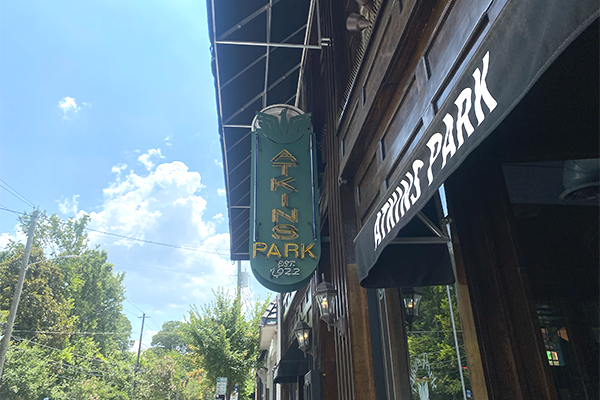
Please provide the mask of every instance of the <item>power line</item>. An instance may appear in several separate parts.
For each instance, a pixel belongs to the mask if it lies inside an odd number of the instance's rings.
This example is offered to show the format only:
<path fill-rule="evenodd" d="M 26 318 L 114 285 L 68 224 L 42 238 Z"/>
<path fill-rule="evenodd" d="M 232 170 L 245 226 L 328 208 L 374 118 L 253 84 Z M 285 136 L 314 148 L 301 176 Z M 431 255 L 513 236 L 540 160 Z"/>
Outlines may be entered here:
<path fill-rule="evenodd" d="M 123 310 L 129 313 L 137 318 L 138 316 L 138 315 L 124 308 L 123 309 Z"/>
<path fill-rule="evenodd" d="M 25 212 L 20 212 L 6 208 L 7 207 L 0 207 L 0 210 L 9 212 L 20 215 L 25 215 Z"/>
<path fill-rule="evenodd" d="M 150 321 L 151 322 L 155 325 L 153 326 L 156 326 L 159 331 L 162 329 L 158 324 L 158 323 L 154 321 L 154 319 L 150 316 L 148 317 Z"/>
<path fill-rule="evenodd" d="M 237 276 L 234 274 L 216 274 L 196 273 L 180 270 L 176 270 L 167 268 L 163 268 L 151 267 L 133 264 L 117 261 L 111 260 L 110 262 L 116 265 L 123 265 L 132 267 L 137 268 L 157 270 L 172 272 L 181 273 L 187 274 L 195 276 L 213 276 L 230 277 Z"/>
<path fill-rule="evenodd" d="M 84 374 L 85 375 L 101 377 L 107 375 L 113 375 L 111 376 L 120 375 L 127 375 L 131 372 L 120 372 L 108 371 L 94 370 L 77 366 L 63 361 L 52 360 L 47 357 L 43 357 L 36 354 L 31 354 L 35 357 L 46 363 L 58 365 L 62 368 L 73 370 L 75 369 L 78 370 L 86 372 L 81 372 L 77 371 L 76 373 Z M 25 349 L 17 348 L 18 351 L 22 351 Z"/>
<path fill-rule="evenodd" d="M 76 331 L 45 331 L 23 330 L 13 330 L 13 332 L 27 333 L 48 334 L 58 334 L 81 335 L 130 335 L 130 332 L 98 332 Z"/>
<path fill-rule="evenodd" d="M 167 247 L 183 250 L 190 251 L 207 254 L 214 254 L 222 257 L 226 257 L 228 255 L 215 251 L 203 250 L 203 249 L 192 247 L 165 243 L 137 238 L 94 229 L 85 227 L 84 230 L 107 236 L 116 237 L 122 239 Z M 0 207 L 0 210 L 10 212 L 19 215 L 25 215 L 25 213 L 9 209 L 5 207 Z M 49 222 L 51 218 L 42 213 L 42 217 Z M 60 219 L 60 223 L 64 224 L 66 222 L 61 220 Z"/>
<path fill-rule="evenodd" d="M 156 245 L 167 247 L 196 252 L 209 254 L 213 254 L 221 256 L 227 256 L 224 254 L 214 251 L 203 250 L 198 248 L 189 247 L 164 243 L 126 236 L 108 232 L 98 230 L 90 228 L 84 228 L 85 230 L 105 235 L 138 242 Z"/>
<path fill-rule="evenodd" d="M 142 310 L 130 301 L 127 299 L 124 300 L 127 301 L 129 303 L 135 308 L 141 312 L 144 313 L 144 311 Z"/>
<path fill-rule="evenodd" d="M 32 208 L 35 208 L 35 205 L 25 197 L 19 193 L 16 189 L 12 188 L 7 182 L 1 179 L 0 180 L 4 185 L 8 186 L 8 188 L 4 187 L 1 183 L 0 186 L 4 189 L 9 193 Z"/>
<path fill-rule="evenodd" d="M 57 348 L 45 345 L 42 344 L 35 341 L 23 338 L 18 337 L 13 335 L 14 336 L 10 336 L 15 340 L 20 341 L 24 341 L 46 348 L 63 352 L 65 352 L 63 348 L 62 350 Z M 109 364 L 118 365 L 113 362 L 106 361 L 95 357 L 91 357 L 77 354 L 76 353 L 66 352 L 66 353 L 71 355 L 75 357 L 79 357 L 87 359 L 94 361 L 103 362 L 101 363 Z"/>

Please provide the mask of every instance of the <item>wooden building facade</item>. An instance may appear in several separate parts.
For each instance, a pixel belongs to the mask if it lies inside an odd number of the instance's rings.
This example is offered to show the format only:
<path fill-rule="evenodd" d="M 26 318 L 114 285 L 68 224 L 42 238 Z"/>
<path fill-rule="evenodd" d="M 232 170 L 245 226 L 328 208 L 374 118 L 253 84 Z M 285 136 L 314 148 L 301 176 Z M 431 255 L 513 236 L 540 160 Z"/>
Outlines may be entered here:
<path fill-rule="evenodd" d="M 246 0 L 207 0 L 230 221 L 232 259 L 249 259 L 250 125 L 255 112 L 271 104 L 286 103 L 311 113 L 319 147 L 319 202 L 321 217 L 322 256 L 312 282 L 296 292 L 281 294 L 277 308 L 280 363 L 269 372 L 280 389 L 269 392 L 270 399 L 443 399 L 450 397 L 416 391 L 411 369 L 402 288 L 453 285 L 458 304 L 470 386 L 460 396 L 478 399 L 594 399 L 599 397 L 599 178 L 599 7 L 596 0 Z M 336 315 L 344 323 L 330 328 L 320 317 L 314 296 L 323 279 L 337 288 Z M 307 356 L 298 351 L 293 329 L 300 319 L 312 327 L 312 349 Z"/>

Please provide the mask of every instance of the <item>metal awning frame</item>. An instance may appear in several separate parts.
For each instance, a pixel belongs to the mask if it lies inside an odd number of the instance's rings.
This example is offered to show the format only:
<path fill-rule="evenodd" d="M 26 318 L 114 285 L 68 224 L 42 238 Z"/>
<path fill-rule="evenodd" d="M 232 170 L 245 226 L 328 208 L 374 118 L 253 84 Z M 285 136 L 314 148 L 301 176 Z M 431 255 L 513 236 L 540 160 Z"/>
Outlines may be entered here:
<path fill-rule="evenodd" d="M 251 129 L 250 121 L 246 124 L 229 124 L 234 118 L 262 97 L 262 108 L 268 107 L 268 92 L 292 74 L 299 70 L 296 91 L 286 102 L 288 104 L 294 100 L 294 105 L 298 107 L 307 58 L 308 50 L 320 50 L 331 44 L 331 39 L 322 37 L 320 23 L 319 0 L 311 0 L 306 24 L 298 29 L 280 42 L 271 42 L 272 7 L 282 0 L 268 0 L 268 3 L 258 9 L 217 37 L 215 0 L 211 0 L 212 36 L 212 46 L 214 53 L 215 73 L 220 131 L 222 141 L 226 186 L 227 199 L 230 217 L 233 209 L 241 210 L 249 209 L 249 204 L 232 204 L 231 192 L 240 186 L 241 182 L 234 188 L 230 188 L 230 174 L 238 168 L 243 161 L 234 162 L 238 165 L 231 165 L 228 155 L 229 151 L 225 135 L 225 129 L 229 128 L 247 130 Z M 264 83 L 263 90 L 232 114 L 227 116 L 223 115 L 223 106 L 222 89 L 233 83 L 263 59 L 265 60 Z M 225 82 L 221 83 L 219 59 L 219 46 L 257 46 L 265 48 L 265 53 L 251 62 Z M 302 49 L 302 54 L 300 62 L 287 71 L 269 86 L 269 59 L 271 52 L 278 48 L 289 48 Z M 229 36 L 264 13 L 266 13 L 266 42 L 227 40 Z M 288 43 L 292 38 L 300 33 L 303 28 L 305 32 L 303 44 Z M 312 27 L 316 21 L 318 44 L 309 44 L 312 31 Z M 231 248 L 231 254 L 241 256 L 245 255 Z M 244 132 L 240 141 L 250 133 Z M 231 148 L 235 147 L 240 142 L 238 140 Z M 233 227 L 230 220 L 230 229 Z"/>
<path fill-rule="evenodd" d="M 428 237 L 430 236 L 420 237 L 398 237 L 393 240 L 390 244 L 394 245 L 403 244 L 448 244 L 450 241 L 450 237 L 441 230 L 421 211 L 416 215 L 423 223 L 435 236 Z M 448 223 L 443 218 L 442 223 Z"/>
<path fill-rule="evenodd" d="M 261 7 L 236 25 L 229 29 L 215 40 L 213 39 L 213 48 L 215 56 L 216 75 L 218 98 L 218 110 L 220 119 L 223 123 L 222 129 L 226 127 L 242 127 L 246 128 L 246 125 L 226 125 L 226 121 L 228 121 L 252 103 L 248 104 L 241 108 L 225 120 L 223 115 L 221 90 L 253 66 L 264 58 L 266 58 L 265 77 L 265 84 L 262 92 L 254 98 L 252 102 L 263 96 L 263 108 L 267 106 L 267 94 L 269 90 L 286 77 L 300 67 L 300 72 L 298 82 L 298 88 L 295 96 L 298 103 L 299 92 L 302 82 L 307 50 L 319 50 L 331 44 L 331 39 L 321 37 L 319 4 L 319 0 L 311 0 L 308 16 L 307 24 L 279 43 L 270 42 L 271 26 L 271 13 L 272 7 L 280 0 L 269 0 L 269 3 Z M 266 48 L 265 54 L 252 62 L 228 81 L 221 85 L 218 49 L 220 45 L 249 46 L 258 46 Z M 289 71 L 281 78 L 270 86 L 268 86 L 269 53 L 276 48 L 294 48 L 303 49 L 302 58 L 300 63 Z M 260 15 L 265 12 L 267 13 L 267 42 L 240 41 L 232 41 L 224 40 L 230 35 Z M 306 29 L 304 44 L 285 43 L 288 40 L 304 28 Z M 318 44 L 308 44 L 315 14 L 317 19 L 317 28 Z M 213 38 L 217 38 L 216 31 L 215 0 L 211 0 L 212 22 Z"/>

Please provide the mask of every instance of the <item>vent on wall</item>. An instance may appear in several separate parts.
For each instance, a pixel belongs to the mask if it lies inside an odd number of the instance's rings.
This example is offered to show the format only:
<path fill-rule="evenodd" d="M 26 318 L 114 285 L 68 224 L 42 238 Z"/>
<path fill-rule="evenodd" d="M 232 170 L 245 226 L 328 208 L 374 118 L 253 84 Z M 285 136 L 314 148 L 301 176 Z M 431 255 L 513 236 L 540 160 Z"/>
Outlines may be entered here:
<path fill-rule="evenodd" d="M 561 193 L 559 197 L 561 200 L 584 201 L 594 200 L 600 198 L 600 159 L 584 159 L 582 160 L 569 160 L 565 161 L 563 171 L 563 183 L 565 191 Z"/>

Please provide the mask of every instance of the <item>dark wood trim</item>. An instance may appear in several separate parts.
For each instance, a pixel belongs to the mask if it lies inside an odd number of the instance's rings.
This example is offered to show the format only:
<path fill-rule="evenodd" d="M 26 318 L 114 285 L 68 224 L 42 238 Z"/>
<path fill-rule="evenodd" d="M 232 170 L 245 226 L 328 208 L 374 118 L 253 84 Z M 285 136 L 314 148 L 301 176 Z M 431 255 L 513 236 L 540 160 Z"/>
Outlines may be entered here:
<path fill-rule="evenodd" d="M 360 286 L 356 269 L 356 264 L 348 264 L 348 301 L 351 312 L 348 316 L 348 326 L 352 339 L 351 343 L 353 360 L 353 374 L 355 382 L 355 394 L 357 399 L 372 400 L 376 400 L 374 372 L 373 367 L 371 346 L 367 345 L 371 340 L 371 335 L 369 325 L 369 315 L 367 295 L 367 290 Z"/>
<path fill-rule="evenodd" d="M 412 389 L 410 381 L 410 361 L 404 314 L 404 308 L 400 289 L 385 289 L 385 297 L 387 310 L 390 345 L 393 351 L 392 356 L 392 361 L 395 373 L 394 375 L 396 394 L 395 400 L 412 400 Z"/>
<path fill-rule="evenodd" d="M 488 32 L 499 11 L 506 4 L 506 0 L 438 0 L 426 5 L 422 1 L 412 13 L 411 21 L 404 28 L 401 40 L 391 18 L 388 24 L 382 22 L 379 29 L 387 34 L 381 39 L 376 33 L 372 47 L 381 53 L 380 58 L 385 59 L 391 40 L 398 40 L 385 73 L 381 72 L 383 65 L 373 68 L 379 60 L 365 59 L 365 63 L 374 62 L 362 69 L 357 81 L 368 83 L 378 81 L 380 86 L 367 86 L 367 97 L 377 99 L 354 112 L 347 124 L 341 124 L 338 134 L 344 147 L 344 154 L 341 161 L 340 174 L 343 179 L 353 178 L 360 187 L 361 196 L 357 214 L 358 221 L 362 221 L 368 212 L 373 201 L 377 201 L 383 188 L 387 188 L 387 181 L 396 169 L 403 167 L 404 157 L 414 149 L 440 104 L 445 101 L 448 91 L 453 87 L 472 55 Z M 352 94 L 347 107 L 354 107 L 353 99 L 358 99 L 358 94 Z M 379 148 L 383 143 L 383 158 L 379 160 Z M 377 165 L 377 172 L 373 175 L 373 165 Z M 492 10 L 494 15 L 488 16 L 487 11 Z"/>
<path fill-rule="evenodd" d="M 599 366 L 597 362 L 598 358 L 593 356 L 597 348 L 589 334 L 590 328 L 585 322 L 584 306 L 580 300 L 563 299 L 561 303 L 570 343 L 572 344 L 577 362 L 577 368 L 582 380 L 582 385 L 586 394 L 586 398 L 590 400 L 597 399 L 600 393 L 599 386 Z"/>
<path fill-rule="evenodd" d="M 346 176 L 353 176 L 358 165 L 348 166 L 349 162 L 356 163 L 357 159 L 362 159 L 363 153 L 368 143 L 372 143 L 375 130 L 369 131 L 365 125 L 367 117 L 372 108 L 380 118 L 389 103 L 392 93 L 384 86 L 383 82 L 391 66 L 396 62 L 405 65 L 409 59 L 399 60 L 397 49 L 414 48 L 419 38 L 435 0 L 420 1 L 410 0 L 405 2 L 401 14 L 394 13 L 392 9 L 395 5 L 393 1 L 388 1 L 379 18 L 387 18 L 379 23 L 380 29 L 375 32 L 366 57 L 345 109 L 361 102 L 361 89 L 364 85 L 368 91 L 367 100 L 364 106 L 358 108 L 351 118 L 343 118 L 338 129 L 338 134 L 344 143 L 344 157 L 341 161 L 340 171 Z M 372 71 L 373 76 L 367 76 L 367 71 Z M 406 41 L 410 44 L 403 46 Z"/>
<path fill-rule="evenodd" d="M 472 392 L 475 399 L 482 400 L 489 400 L 488 392 L 485 380 L 484 366 L 483 366 L 481 350 L 478 340 L 476 326 L 473 313 L 473 308 L 469 292 L 467 276 L 465 270 L 462 249 L 458 237 L 452 223 L 450 225 L 456 282 L 455 284 L 459 309 L 463 337 Z M 450 210 L 450 216 L 454 213 Z"/>

